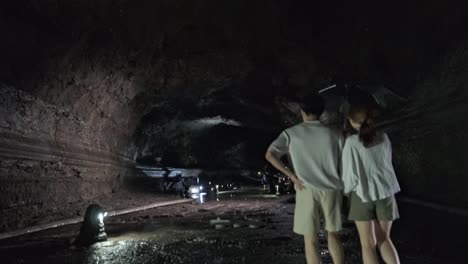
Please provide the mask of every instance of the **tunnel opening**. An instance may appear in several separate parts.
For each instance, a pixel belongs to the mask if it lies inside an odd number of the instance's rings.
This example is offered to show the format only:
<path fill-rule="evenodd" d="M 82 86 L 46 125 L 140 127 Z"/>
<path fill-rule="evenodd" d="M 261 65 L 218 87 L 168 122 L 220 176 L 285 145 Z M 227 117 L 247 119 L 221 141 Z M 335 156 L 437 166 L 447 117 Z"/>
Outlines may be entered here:
<path fill-rule="evenodd" d="M 197 209 L 194 204 L 186 207 L 201 215 L 207 209 L 209 217 L 240 215 L 263 215 L 255 205 L 258 194 L 269 198 L 260 201 L 283 227 L 292 220 L 273 209 L 275 198 L 286 212 L 291 209 L 286 195 L 294 193 L 289 182 L 281 182 L 283 176 L 267 164 L 265 153 L 270 143 L 285 129 L 302 122 L 298 101 L 310 92 L 320 92 L 326 103 L 320 122 L 347 131 L 350 127 L 345 115 L 350 105 L 370 101 L 374 104 L 377 126 L 388 134 L 392 142 L 393 163 L 402 191 L 398 199 L 406 201 L 402 208 L 407 216 L 397 228 L 404 235 L 406 226 L 415 227 L 413 209 L 425 216 L 466 230 L 465 220 L 468 201 L 466 173 L 467 90 L 467 3 L 422 2 L 355 3 L 260 1 L 241 0 L 225 3 L 210 0 L 193 2 L 173 1 L 52 1 L 20 0 L 0 4 L 0 200 L 0 233 L 10 232 L 65 219 L 85 216 L 86 207 L 95 202 L 111 210 L 179 198 L 176 187 L 186 175 L 185 191 L 196 185 L 210 190 L 218 185 L 226 200 L 215 201 L 234 211 L 211 209 L 208 203 Z M 185 212 L 182 205 L 176 209 L 164 208 L 147 216 L 136 214 L 124 219 L 136 224 L 141 221 L 151 226 L 150 219 L 175 218 Z M 436 240 L 452 238 L 441 231 L 424 237 L 440 252 L 445 247 Z M 117 232 L 130 227 L 116 219 L 108 233 Z M 408 247 L 422 241 L 402 235 L 401 245 Z M 429 260 L 414 263 L 443 263 L 444 256 L 428 256 Z M 244 205 L 234 186 L 246 191 L 250 198 Z M 275 243 L 298 240 L 284 233 Z M 452 249 L 450 261 L 461 257 L 460 251 Z M 207 221 L 195 213 L 186 219 Z M 220 252 L 218 263 L 230 263 Z M 8 260 L 17 264 L 20 258 L 13 254 Z M 126 247 L 111 240 L 110 248 Z M 210 240 L 196 241 L 192 244 L 208 245 Z M 249 259 L 233 258 L 229 260 L 248 263 Z M 423 227 L 434 228 L 434 220 Z M 414 228 L 414 234 L 428 230 Z M 0 256 L 6 250 L 0 242 Z M 62 257 L 73 255 L 64 249 Z M 101 255 L 107 249 L 93 249 Z M 228 250 L 221 244 L 219 252 Z M 235 254 L 249 252 L 244 248 Z"/>

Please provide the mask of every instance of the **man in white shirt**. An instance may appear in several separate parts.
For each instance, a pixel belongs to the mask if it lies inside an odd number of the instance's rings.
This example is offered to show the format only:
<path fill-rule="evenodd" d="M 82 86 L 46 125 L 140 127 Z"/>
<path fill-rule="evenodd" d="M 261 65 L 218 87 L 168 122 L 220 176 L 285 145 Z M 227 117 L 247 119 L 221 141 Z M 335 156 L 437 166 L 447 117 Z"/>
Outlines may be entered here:
<path fill-rule="evenodd" d="M 275 141 L 271 144 L 266 153 L 266 159 L 277 169 L 287 176 L 294 182 L 296 189 L 296 203 L 294 219 L 294 232 L 304 236 L 306 260 L 308 264 L 320 263 L 320 257 L 317 234 L 320 227 L 320 212 L 323 213 L 325 225 L 328 235 L 329 250 L 335 264 L 344 264 L 343 246 L 337 233 L 342 227 L 341 211 L 342 193 L 342 183 L 339 170 L 343 140 L 339 132 L 327 127 L 320 123 L 319 119 L 324 109 L 324 101 L 317 93 L 303 98 L 300 104 L 302 118 L 304 122 L 283 131 Z M 289 155 L 295 172 L 288 169 L 281 160 L 281 155 Z"/>

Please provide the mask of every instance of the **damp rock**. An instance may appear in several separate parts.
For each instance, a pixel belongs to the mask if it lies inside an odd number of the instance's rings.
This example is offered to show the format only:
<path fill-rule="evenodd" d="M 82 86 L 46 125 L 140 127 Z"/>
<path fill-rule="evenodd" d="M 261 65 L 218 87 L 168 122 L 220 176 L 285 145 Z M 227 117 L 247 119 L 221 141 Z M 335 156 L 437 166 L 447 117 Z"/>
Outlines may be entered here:
<path fill-rule="evenodd" d="M 222 219 L 219 217 L 218 217 L 215 219 L 210 220 L 210 225 L 225 224 L 230 224 L 230 220 L 226 219 Z"/>
<path fill-rule="evenodd" d="M 215 229 L 223 229 L 225 226 L 226 225 L 220 224 L 216 224 L 215 227 Z"/>
<path fill-rule="evenodd" d="M 254 229 L 259 228 L 259 225 L 255 224 L 249 224 L 248 227 L 252 229 Z"/>

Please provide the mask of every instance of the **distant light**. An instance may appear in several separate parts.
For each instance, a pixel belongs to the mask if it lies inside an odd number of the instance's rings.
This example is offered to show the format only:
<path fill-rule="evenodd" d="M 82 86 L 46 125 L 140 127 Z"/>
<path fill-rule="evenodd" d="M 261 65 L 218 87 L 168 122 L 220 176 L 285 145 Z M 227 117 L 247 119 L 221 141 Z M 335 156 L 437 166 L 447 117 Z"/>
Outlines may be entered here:
<path fill-rule="evenodd" d="M 200 193 L 200 203 L 204 203 L 204 195 L 206 195 L 206 193 Z"/>
<path fill-rule="evenodd" d="M 203 190 L 203 186 L 200 186 L 199 189 L 202 190 Z"/>
<path fill-rule="evenodd" d="M 220 124 L 224 124 L 234 126 L 240 126 L 244 125 L 242 123 L 235 120 L 231 119 L 224 118 L 218 115 L 219 116 L 214 117 L 204 118 L 198 119 L 190 122 L 206 125 L 212 126 Z"/>
<path fill-rule="evenodd" d="M 200 186 L 192 186 L 189 188 L 189 192 L 192 194 L 198 194 L 200 192 L 201 188 Z"/>

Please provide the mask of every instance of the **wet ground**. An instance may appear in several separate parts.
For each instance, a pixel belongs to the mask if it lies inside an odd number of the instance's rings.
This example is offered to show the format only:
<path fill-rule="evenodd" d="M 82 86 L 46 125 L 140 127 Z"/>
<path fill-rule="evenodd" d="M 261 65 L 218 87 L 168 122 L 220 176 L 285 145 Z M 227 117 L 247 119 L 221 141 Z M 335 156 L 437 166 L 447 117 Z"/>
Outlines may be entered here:
<path fill-rule="evenodd" d="M 109 236 L 108 241 L 95 244 L 87 248 L 77 249 L 70 248 L 70 242 L 78 233 L 79 225 L 68 226 L 6 240 L 0 241 L 0 263 L 173 263 L 305 263 L 302 238 L 292 233 L 294 202 L 293 196 L 284 196 L 277 198 L 253 196 L 239 196 L 227 193 L 220 197 L 220 201 L 210 201 L 200 205 L 190 203 L 154 209 L 106 219 L 106 229 Z M 468 219 L 454 215 L 447 216 L 435 211 L 404 204 L 400 204 L 401 220 L 395 223 L 393 232 L 395 243 L 401 253 L 401 262 L 418 264 L 467 263 L 467 255 L 464 241 L 468 230 Z M 342 233 L 348 263 L 361 263 L 358 240 L 352 223 L 347 223 Z M 331 263 L 325 244 L 325 239 L 322 233 L 320 237 L 323 263 Z M 218 218 L 231 220 L 220 229 L 216 229 L 209 221 Z"/>

